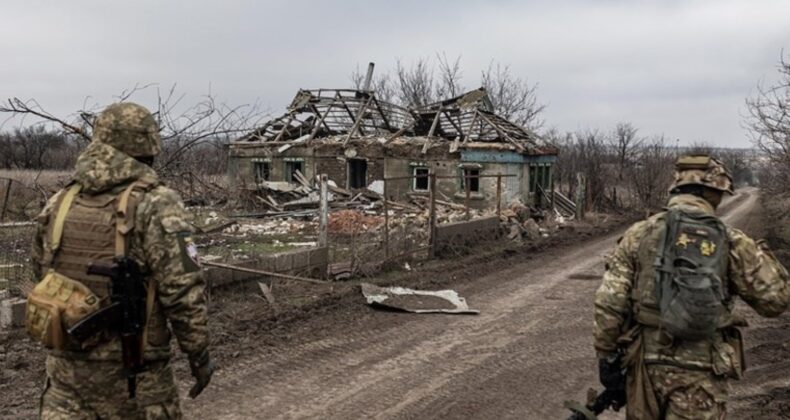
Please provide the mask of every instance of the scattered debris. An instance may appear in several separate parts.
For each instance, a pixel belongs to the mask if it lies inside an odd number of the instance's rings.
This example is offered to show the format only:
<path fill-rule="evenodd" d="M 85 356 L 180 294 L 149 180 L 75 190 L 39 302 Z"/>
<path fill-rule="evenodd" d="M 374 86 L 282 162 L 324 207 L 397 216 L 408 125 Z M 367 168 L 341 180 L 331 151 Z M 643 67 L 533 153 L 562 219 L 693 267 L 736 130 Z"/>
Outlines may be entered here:
<path fill-rule="evenodd" d="M 469 308 L 464 298 L 459 296 L 457 292 L 452 290 L 430 291 L 421 291 L 399 287 L 380 287 L 367 283 L 363 283 L 360 288 L 369 305 L 373 307 L 381 307 L 415 313 L 436 313 L 459 314 L 479 314 L 479 310 L 474 310 Z"/>

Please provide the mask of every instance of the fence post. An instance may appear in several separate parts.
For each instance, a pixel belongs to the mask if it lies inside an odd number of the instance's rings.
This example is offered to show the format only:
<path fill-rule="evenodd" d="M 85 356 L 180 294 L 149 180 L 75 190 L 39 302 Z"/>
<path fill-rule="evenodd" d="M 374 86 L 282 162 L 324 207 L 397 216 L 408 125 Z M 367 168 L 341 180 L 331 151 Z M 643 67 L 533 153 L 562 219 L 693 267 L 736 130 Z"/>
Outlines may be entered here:
<path fill-rule="evenodd" d="M 389 208 L 387 203 L 388 199 L 388 191 L 387 187 L 388 181 L 385 177 L 384 179 L 383 192 L 383 196 L 384 221 L 384 237 L 385 257 L 388 261 L 389 257 L 389 219 L 388 210 Z"/>
<path fill-rule="evenodd" d="M 464 176 L 465 196 L 465 200 L 466 220 L 470 220 L 470 197 L 471 191 L 470 187 L 471 179 L 471 175 L 468 175 L 467 171 L 464 171 Z"/>
<path fill-rule="evenodd" d="M 436 254 L 436 224 L 437 220 L 436 213 L 436 175 L 432 170 L 429 174 L 429 195 L 430 199 L 429 214 L 429 258 L 434 258 Z"/>
<path fill-rule="evenodd" d="M 578 172 L 577 175 L 576 203 L 576 217 L 578 221 L 584 218 L 585 211 L 586 197 L 586 182 L 584 174 L 582 172 Z"/>
<path fill-rule="evenodd" d="M 320 174 L 320 193 L 319 216 L 319 236 L 318 238 L 319 246 L 326 247 L 328 243 L 328 178 L 326 174 Z"/>
<path fill-rule="evenodd" d="M 5 220 L 5 216 L 7 208 L 8 200 L 9 200 L 12 183 L 12 179 L 7 179 L 6 189 L 4 194 L 4 198 L 3 202 L 2 209 L 0 212 L 0 222 L 6 221 Z"/>
<path fill-rule="evenodd" d="M 501 173 L 497 175 L 497 190 L 496 199 L 497 205 L 496 209 L 496 213 L 499 218 L 501 215 L 501 184 L 502 178 Z"/>

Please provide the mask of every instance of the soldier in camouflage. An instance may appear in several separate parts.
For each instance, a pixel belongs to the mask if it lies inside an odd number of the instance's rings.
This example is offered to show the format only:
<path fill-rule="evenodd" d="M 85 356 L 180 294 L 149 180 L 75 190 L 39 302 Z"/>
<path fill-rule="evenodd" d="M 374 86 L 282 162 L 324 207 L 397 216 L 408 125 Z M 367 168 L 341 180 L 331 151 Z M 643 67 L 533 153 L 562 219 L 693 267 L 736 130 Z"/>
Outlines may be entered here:
<path fill-rule="evenodd" d="M 745 326 L 745 321 L 733 315 L 734 297 L 738 296 L 761 315 L 767 317 L 779 316 L 787 307 L 790 296 L 790 283 L 786 269 L 777 261 L 763 241 L 756 242 L 738 229 L 725 227 L 730 250 L 723 261 L 726 274 L 720 279 L 728 291 L 723 304 L 726 313 L 711 339 L 685 340 L 674 338 L 663 327 L 657 307 L 655 265 L 660 239 L 666 229 L 667 212 L 662 212 L 632 226 L 623 236 L 614 250 L 607 258 L 604 279 L 595 296 L 594 344 L 599 357 L 601 381 L 606 387 L 625 380 L 628 419 L 721 419 L 725 416 L 729 379 L 740 379 L 744 368 L 742 339 L 738 327 Z M 693 167 L 677 166 L 668 208 L 713 215 L 725 192 L 732 194 L 731 177 L 720 162 L 705 155 L 685 159 L 700 164 Z M 619 351 L 624 354 L 622 362 L 616 356 Z"/>
<path fill-rule="evenodd" d="M 142 187 L 132 191 L 130 200 L 135 207 L 127 223 L 128 255 L 138 263 L 156 291 L 153 308 L 147 320 L 144 352 L 145 370 L 137 376 L 137 396 L 129 399 L 119 339 L 109 331 L 95 346 L 85 350 L 72 348 L 60 351 L 52 350 L 46 360 L 47 384 L 41 400 L 41 417 L 45 419 L 156 418 L 181 418 L 179 399 L 171 366 L 171 334 L 175 335 L 180 348 L 188 357 L 192 373 L 197 383 L 190 395 L 194 398 L 208 383 L 214 369 L 208 351 L 207 310 L 204 294 L 205 284 L 191 240 L 193 230 L 181 199 L 174 191 L 162 185 L 150 164 L 161 149 L 157 123 L 149 111 L 133 103 L 120 103 L 109 106 L 96 119 L 91 143 L 78 159 L 72 181 L 82 187 L 65 219 L 61 244 L 54 258 L 49 237 L 63 190 L 51 198 L 40 216 L 32 255 L 37 276 L 51 269 L 82 282 L 101 298 L 107 297 L 107 281 L 85 273 L 92 259 L 111 257 L 115 228 L 112 212 L 101 213 L 106 203 L 115 201 L 120 193 L 134 182 Z M 102 251 L 109 246 L 110 253 Z"/>

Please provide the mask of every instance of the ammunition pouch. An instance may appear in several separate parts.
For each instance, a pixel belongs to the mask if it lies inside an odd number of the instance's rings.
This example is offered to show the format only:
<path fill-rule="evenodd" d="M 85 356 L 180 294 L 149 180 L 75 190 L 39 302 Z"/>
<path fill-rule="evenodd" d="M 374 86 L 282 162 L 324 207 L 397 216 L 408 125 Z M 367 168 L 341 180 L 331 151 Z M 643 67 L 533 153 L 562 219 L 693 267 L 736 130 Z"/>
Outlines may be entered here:
<path fill-rule="evenodd" d="M 58 350 L 65 350 L 69 348 L 76 348 L 85 349 L 97 344 L 96 340 L 87 340 L 81 343 L 77 343 L 70 339 L 66 331 L 81 320 L 100 309 L 100 300 L 90 289 L 80 282 L 59 274 L 53 270 L 49 270 L 28 296 L 25 326 L 30 336 L 48 348 Z"/>

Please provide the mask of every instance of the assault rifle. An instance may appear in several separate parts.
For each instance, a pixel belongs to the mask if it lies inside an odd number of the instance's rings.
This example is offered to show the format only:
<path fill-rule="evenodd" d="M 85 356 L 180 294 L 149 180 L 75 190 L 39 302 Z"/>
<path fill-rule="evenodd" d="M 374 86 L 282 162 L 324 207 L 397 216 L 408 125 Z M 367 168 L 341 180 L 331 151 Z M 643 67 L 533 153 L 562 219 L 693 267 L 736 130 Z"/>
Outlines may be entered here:
<path fill-rule="evenodd" d="M 566 401 L 563 405 L 574 413 L 567 420 L 596 420 L 598 415 L 610 408 L 617 411 L 625 405 L 625 393 L 623 389 L 606 389 L 602 392 L 598 393 L 593 389 L 589 389 L 587 396 L 587 404 L 583 405 L 575 401 Z"/>
<path fill-rule="evenodd" d="M 78 342 L 82 342 L 99 331 L 106 331 L 117 332 L 121 341 L 123 362 L 127 377 L 128 390 L 130 399 L 134 399 L 136 395 L 136 375 L 143 371 L 144 363 L 142 350 L 143 344 L 143 335 L 145 323 L 145 290 L 143 278 L 138 264 L 133 260 L 127 257 L 115 257 L 112 264 L 90 264 L 86 273 L 108 277 L 111 281 L 111 304 L 85 318 L 68 330 L 68 335 Z"/>

